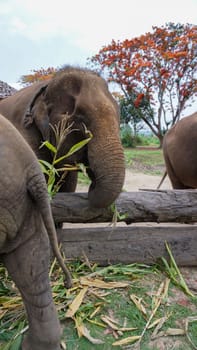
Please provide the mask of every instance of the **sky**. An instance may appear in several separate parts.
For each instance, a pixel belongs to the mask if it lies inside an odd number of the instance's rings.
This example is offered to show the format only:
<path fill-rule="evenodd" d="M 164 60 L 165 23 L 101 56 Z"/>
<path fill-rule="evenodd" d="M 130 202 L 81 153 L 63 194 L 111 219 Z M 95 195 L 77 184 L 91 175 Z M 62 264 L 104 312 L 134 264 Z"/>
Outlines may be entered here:
<path fill-rule="evenodd" d="M 119 40 L 130 39 L 145 33 L 151 31 L 152 26 L 161 26 L 168 22 L 197 24 L 197 0 L 189 0 L 185 1 L 177 0 L 85 0 L 0 0 L 0 79 L 15 87 L 19 87 L 18 83 L 21 76 L 31 74 L 33 69 L 37 69 L 51 67 L 60 67 L 66 64 L 81 66 L 85 66 L 88 58 L 97 53 L 104 45 L 108 45 L 112 39 Z"/>

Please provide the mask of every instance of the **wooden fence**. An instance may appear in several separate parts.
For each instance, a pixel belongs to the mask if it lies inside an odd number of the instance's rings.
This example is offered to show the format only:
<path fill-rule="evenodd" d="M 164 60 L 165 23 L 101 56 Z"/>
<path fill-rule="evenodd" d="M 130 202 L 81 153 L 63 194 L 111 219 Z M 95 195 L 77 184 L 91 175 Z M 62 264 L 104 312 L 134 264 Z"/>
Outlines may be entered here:
<path fill-rule="evenodd" d="M 116 263 L 153 263 L 160 257 L 167 257 L 165 242 L 169 244 L 176 261 L 179 266 L 197 266 L 197 190 L 172 190 L 160 191 L 145 190 L 134 192 L 123 192 L 116 201 L 116 212 L 114 208 L 100 209 L 90 208 L 86 193 L 58 193 L 52 201 L 52 209 L 55 222 L 64 223 L 63 229 L 58 229 L 58 237 L 64 251 L 67 259 L 72 259 L 86 257 L 91 261 L 104 265 Z"/>

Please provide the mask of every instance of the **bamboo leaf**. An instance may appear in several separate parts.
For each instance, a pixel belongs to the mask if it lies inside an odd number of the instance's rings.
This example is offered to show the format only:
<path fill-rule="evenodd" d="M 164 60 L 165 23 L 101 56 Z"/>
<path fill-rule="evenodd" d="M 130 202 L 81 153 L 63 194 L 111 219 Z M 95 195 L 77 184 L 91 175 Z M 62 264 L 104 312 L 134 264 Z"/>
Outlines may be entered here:
<path fill-rule="evenodd" d="M 170 336 L 176 336 L 185 335 L 186 333 L 184 329 L 176 328 L 169 328 L 165 331 L 165 335 Z"/>
<path fill-rule="evenodd" d="M 164 269 L 167 274 L 174 284 L 180 288 L 188 295 L 192 297 L 194 297 L 194 295 L 190 290 L 187 285 L 178 267 L 171 251 L 169 246 L 167 242 L 165 242 L 166 249 L 169 255 L 170 259 L 170 263 L 167 262 L 165 258 L 161 257 L 163 258 L 161 260 L 164 266 Z"/>
<path fill-rule="evenodd" d="M 41 148 L 45 146 L 51 151 L 55 154 L 57 153 L 57 151 L 56 147 L 51 144 L 48 140 L 47 140 L 43 142 L 40 147 Z"/>
<path fill-rule="evenodd" d="M 68 318 L 72 318 L 78 310 L 83 301 L 83 300 L 88 289 L 88 287 L 84 287 L 75 298 L 69 306 L 68 311 L 66 313 L 66 317 Z"/>
<path fill-rule="evenodd" d="M 128 286 L 130 284 L 126 282 L 105 282 L 101 280 L 97 279 L 94 279 L 92 280 L 85 277 L 81 277 L 80 279 L 80 283 L 83 285 L 85 285 L 90 287 L 94 287 L 104 289 L 122 288 L 124 288 Z"/>
<path fill-rule="evenodd" d="M 53 169 L 53 165 L 50 163 L 44 160 L 39 159 L 39 161 L 40 165 L 46 169 L 52 170 Z"/>
<path fill-rule="evenodd" d="M 131 293 L 130 298 L 136 306 L 141 313 L 145 316 L 147 315 L 146 309 L 145 308 L 142 303 L 142 298 L 138 298 L 136 295 L 132 294 Z"/>
<path fill-rule="evenodd" d="M 139 337 L 141 336 L 129 336 L 131 337 L 124 338 L 120 340 L 116 341 L 113 343 L 112 342 L 112 346 L 120 346 L 129 344 L 133 343 L 141 338 Z"/>
<path fill-rule="evenodd" d="M 121 327 L 116 323 L 118 322 L 114 320 L 107 316 L 101 316 L 101 320 L 108 325 L 111 329 L 122 332 L 127 331 L 132 331 L 138 329 L 135 327 Z"/>
<path fill-rule="evenodd" d="M 101 340 L 96 338 L 93 338 L 90 334 L 89 330 L 87 329 L 83 323 L 80 318 L 74 318 L 76 327 L 77 328 L 78 336 L 81 337 L 83 336 L 88 339 L 91 343 L 95 345 L 98 344 L 103 344 L 105 343 Z"/>
<path fill-rule="evenodd" d="M 119 328 L 118 326 L 114 324 L 111 320 L 106 317 L 108 316 L 101 316 L 101 320 L 108 325 L 111 329 L 116 330 L 120 329 Z"/>
<path fill-rule="evenodd" d="M 79 150 L 87 144 L 92 138 L 92 136 L 79 142 L 72 146 L 71 148 L 65 156 L 65 158 L 70 156 Z M 58 159 L 57 161 L 59 161 Z"/>

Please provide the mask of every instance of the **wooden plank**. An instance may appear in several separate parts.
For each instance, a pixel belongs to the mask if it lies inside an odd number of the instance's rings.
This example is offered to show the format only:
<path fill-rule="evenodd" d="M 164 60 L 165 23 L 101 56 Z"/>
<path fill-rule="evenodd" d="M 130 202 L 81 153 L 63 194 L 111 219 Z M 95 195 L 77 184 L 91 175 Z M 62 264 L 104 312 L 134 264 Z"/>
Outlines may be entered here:
<path fill-rule="evenodd" d="M 197 190 L 168 190 L 166 191 L 147 191 L 127 192 L 121 193 L 119 197 L 116 201 L 116 206 L 119 213 L 122 217 L 119 221 L 124 221 L 129 224 L 135 222 L 171 222 L 190 223 L 197 222 Z M 91 208 L 88 201 L 87 193 L 58 193 L 52 201 L 52 209 L 54 218 L 56 222 L 86 223 L 89 222 L 110 222 L 114 214 L 112 208 L 100 209 Z"/>
<path fill-rule="evenodd" d="M 151 264 L 155 262 L 160 257 L 167 257 L 165 246 L 166 240 L 170 245 L 171 249 L 176 261 L 179 266 L 197 266 L 197 226 L 193 225 L 164 225 L 159 224 L 150 226 L 138 225 L 132 225 L 128 227 L 98 227 L 74 228 L 58 229 L 58 237 L 64 251 L 67 259 L 74 259 L 83 257 L 84 253 L 90 261 L 98 263 L 100 265 L 104 265 L 120 263 L 134 263 L 132 262 Z"/>

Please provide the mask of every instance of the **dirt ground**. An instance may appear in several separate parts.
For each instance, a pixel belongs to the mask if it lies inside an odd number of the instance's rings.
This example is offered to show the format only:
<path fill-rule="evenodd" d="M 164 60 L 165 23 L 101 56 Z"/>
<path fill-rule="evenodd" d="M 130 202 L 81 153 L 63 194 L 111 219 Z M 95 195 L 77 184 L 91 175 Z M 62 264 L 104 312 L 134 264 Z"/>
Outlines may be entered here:
<path fill-rule="evenodd" d="M 156 189 L 161 180 L 162 176 L 156 175 L 150 175 L 142 173 L 139 173 L 129 169 L 126 169 L 126 173 L 124 186 L 124 190 L 128 191 L 136 191 L 140 189 Z M 161 187 L 161 189 L 170 189 L 171 185 L 168 177 L 166 177 Z M 81 185 L 78 185 L 77 190 L 79 192 L 87 191 L 88 186 L 79 184 Z"/>
<path fill-rule="evenodd" d="M 140 173 L 133 172 L 132 170 L 128 169 L 127 168 L 126 172 L 124 188 L 127 191 L 133 191 L 141 189 L 156 189 L 161 180 L 162 176 L 156 175 L 151 175 Z M 161 189 L 170 189 L 171 185 L 168 177 L 166 177 L 161 187 Z"/>

